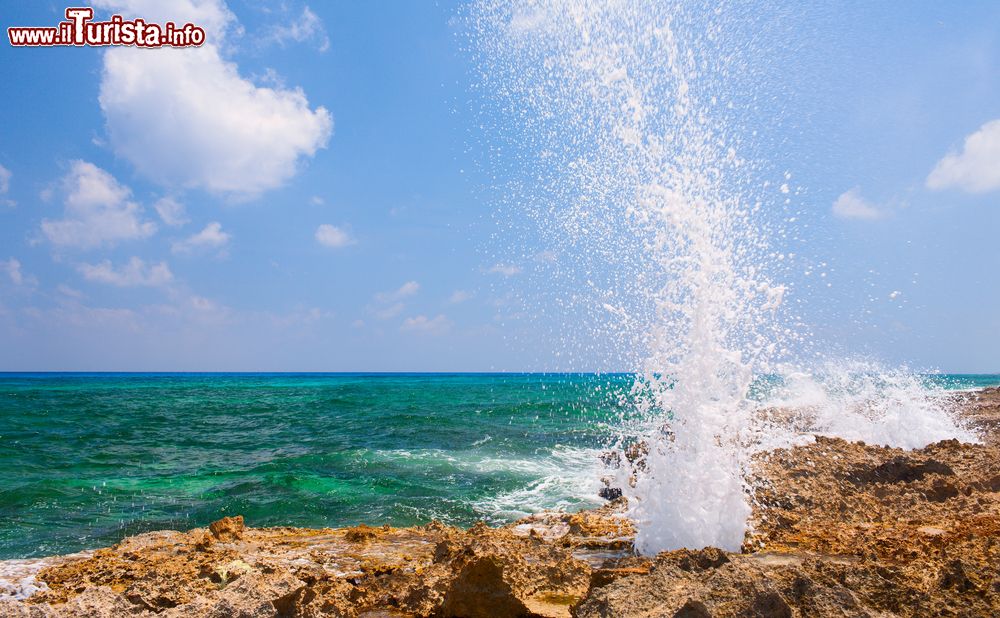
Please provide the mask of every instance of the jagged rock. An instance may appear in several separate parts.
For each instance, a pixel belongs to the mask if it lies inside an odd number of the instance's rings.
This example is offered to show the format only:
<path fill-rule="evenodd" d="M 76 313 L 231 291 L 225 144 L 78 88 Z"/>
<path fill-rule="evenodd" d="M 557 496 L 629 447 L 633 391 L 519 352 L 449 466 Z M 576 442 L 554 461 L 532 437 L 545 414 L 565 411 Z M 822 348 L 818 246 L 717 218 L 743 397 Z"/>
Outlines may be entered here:
<path fill-rule="evenodd" d="M 606 500 L 611 501 L 621 498 L 623 494 L 622 489 L 617 487 L 603 487 L 598 491 L 598 496 Z"/>
<path fill-rule="evenodd" d="M 864 466 L 848 475 L 848 479 L 860 485 L 875 483 L 908 483 L 922 479 L 929 474 L 944 475 L 949 476 L 954 475 L 954 471 L 947 465 L 939 461 L 931 460 L 919 461 L 907 456 L 900 455 L 876 466 Z"/>
<path fill-rule="evenodd" d="M 0 616 L 7 618 L 53 618 L 56 611 L 47 605 L 29 605 L 11 598 L 0 599 Z"/>
<path fill-rule="evenodd" d="M 707 606 L 699 600 L 693 599 L 688 599 L 677 611 L 672 614 L 672 618 L 712 618 L 712 615 Z"/>
<path fill-rule="evenodd" d="M 363 524 L 346 530 L 345 537 L 348 541 L 358 543 L 367 541 L 377 537 L 377 530 L 369 526 Z"/>
<path fill-rule="evenodd" d="M 226 517 L 211 523 L 209 526 L 209 530 L 215 539 L 221 541 L 232 541 L 239 540 L 242 536 L 245 529 L 244 519 L 242 515 L 232 517 Z"/>
<path fill-rule="evenodd" d="M 442 603 L 441 615 L 451 618 L 500 618 L 524 616 L 529 614 L 529 610 L 523 601 L 518 598 L 510 584 L 505 579 L 501 560 L 495 556 L 485 556 L 474 559 L 466 564 L 451 583 Z"/>

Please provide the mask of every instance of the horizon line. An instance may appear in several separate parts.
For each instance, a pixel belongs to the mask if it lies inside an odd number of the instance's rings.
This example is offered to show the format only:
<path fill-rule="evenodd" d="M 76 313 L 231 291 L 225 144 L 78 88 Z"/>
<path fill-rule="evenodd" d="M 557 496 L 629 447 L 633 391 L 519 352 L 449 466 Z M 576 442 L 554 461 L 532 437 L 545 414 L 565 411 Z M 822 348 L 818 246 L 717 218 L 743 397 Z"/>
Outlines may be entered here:
<path fill-rule="evenodd" d="M 586 370 L 570 371 L 516 370 L 460 371 L 379 370 L 326 371 L 322 370 L 135 370 L 0 370 L 0 376 L 9 375 L 103 374 L 142 375 L 634 375 L 642 372 L 634 370 Z M 912 375 L 927 376 L 1000 376 L 1000 371 L 992 372 L 944 371 L 915 371 Z M 778 374 L 756 374 L 760 375 L 780 375 Z"/>

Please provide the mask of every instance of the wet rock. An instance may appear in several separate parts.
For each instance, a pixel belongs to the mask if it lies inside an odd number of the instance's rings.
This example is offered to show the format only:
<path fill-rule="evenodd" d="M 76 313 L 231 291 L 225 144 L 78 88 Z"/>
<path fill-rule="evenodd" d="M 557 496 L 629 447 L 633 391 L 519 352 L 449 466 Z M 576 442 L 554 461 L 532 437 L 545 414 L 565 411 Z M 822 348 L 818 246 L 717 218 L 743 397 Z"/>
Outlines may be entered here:
<path fill-rule="evenodd" d="M 603 487 L 598 491 L 598 496 L 606 500 L 611 501 L 621 498 L 623 494 L 621 488 L 615 487 Z"/>
<path fill-rule="evenodd" d="M 603 464 L 610 469 L 618 469 L 621 464 L 621 452 L 616 450 L 611 450 L 602 452 L 599 457 Z"/>
<path fill-rule="evenodd" d="M 644 471 L 646 467 L 645 460 L 649 453 L 649 444 L 645 441 L 637 441 L 629 444 L 624 448 L 624 455 L 628 462 L 637 470 Z"/>
<path fill-rule="evenodd" d="M 718 568 L 731 561 L 726 553 L 718 548 L 710 547 L 700 550 L 683 549 L 664 553 L 658 557 L 658 561 L 663 564 L 671 564 L 684 571 L 695 572 Z"/>
<path fill-rule="evenodd" d="M 594 571 L 591 578 L 590 587 L 592 589 L 605 586 L 619 579 L 627 577 L 648 575 L 650 568 L 649 564 L 644 564 L 640 566 L 630 566 L 624 567 L 620 566 L 598 569 Z"/>

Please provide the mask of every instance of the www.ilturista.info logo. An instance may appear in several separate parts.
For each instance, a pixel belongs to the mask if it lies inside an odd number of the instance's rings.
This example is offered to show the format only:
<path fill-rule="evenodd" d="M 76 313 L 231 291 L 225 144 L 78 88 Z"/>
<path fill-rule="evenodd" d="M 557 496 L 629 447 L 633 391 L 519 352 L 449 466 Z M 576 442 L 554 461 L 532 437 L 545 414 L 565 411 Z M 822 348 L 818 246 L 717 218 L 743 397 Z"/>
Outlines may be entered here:
<path fill-rule="evenodd" d="M 128 20 L 119 15 L 114 15 L 107 21 L 93 22 L 93 8 L 85 7 L 72 7 L 65 10 L 67 20 L 54 27 L 11 27 L 7 29 L 9 40 L 12 46 L 131 46 L 151 48 L 201 46 L 205 41 L 205 32 L 203 28 L 190 23 L 180 26 L 171 21 L 164 24 L 148 23 L 141 18 Z"/>

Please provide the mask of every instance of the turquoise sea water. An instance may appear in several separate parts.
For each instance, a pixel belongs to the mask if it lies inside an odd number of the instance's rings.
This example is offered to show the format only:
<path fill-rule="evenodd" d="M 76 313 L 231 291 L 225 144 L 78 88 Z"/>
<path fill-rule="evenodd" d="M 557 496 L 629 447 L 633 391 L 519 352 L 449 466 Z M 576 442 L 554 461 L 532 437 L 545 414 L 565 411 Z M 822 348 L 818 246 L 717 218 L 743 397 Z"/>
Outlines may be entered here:
<path fill-rule="evenodd" d="M 600 467 L 595 456 L 613 434 L 610 424 L 627 412 L 620 396 L 632 383 L 627 375 L 558 374 L 0 374 L 0 558 L 43 556 L 108 545 L 129 534 L 155 529 L 196 527 L 226 515 L 243 514 L 251 525 L 343 526 L 362 522 L 407 525 L 438 519 L 462 526 L 483 518 L 496 524 L 542 508 L 577 508 L 598 503 Z M 931 379 L 955 389 L 1000 384 L 1000 376 L 937 376 Z"/>

